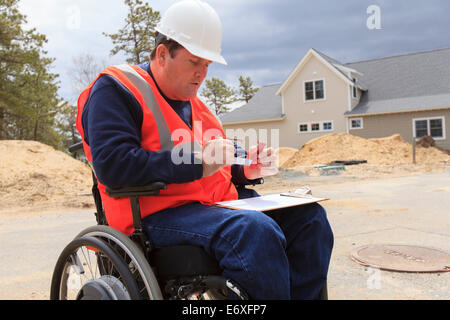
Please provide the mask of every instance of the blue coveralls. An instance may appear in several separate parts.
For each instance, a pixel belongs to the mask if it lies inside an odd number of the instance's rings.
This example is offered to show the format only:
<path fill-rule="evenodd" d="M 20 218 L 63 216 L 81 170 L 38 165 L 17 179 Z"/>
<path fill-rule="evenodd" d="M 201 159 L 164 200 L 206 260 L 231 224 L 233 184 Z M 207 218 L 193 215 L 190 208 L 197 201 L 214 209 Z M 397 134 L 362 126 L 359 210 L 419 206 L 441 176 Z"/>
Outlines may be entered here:
<path fill-rule="evenodd" d="M 324 209 L 318 204 L 277 210 L 266 214 L 257 211 L 235 210 L 192 203 L 180 207 L 163 210 L 144 219 L 143 223 L 150 239 L 156 247 L 160 247 L 184 244 L 200 246 L 217 259 L 224 272 L 224 276 L 233 280 L 243 288 L 252 299 L 316 299 L 326 281 L 333 243 L 333 234 Z M 154 181 L 165 181 L 169 183 L 182 183 L 196 180 L 202 178 L 202 165 L 190 164 L 174 165 L 163 152 L 143 151 L 140 147 L 140 131 L 143 115 L 139 104 L 128 90 L 110 76 L 102 76 L 95 84 L 82 115 L 82 122 L 86 141 L 90 146 L 93 156 L 93 163 L 98 179 L 104 184 L 113 188 L 137 185 L 144 185 Z M 189 102 L 173 101 L 164 97 L 181 118 L 191 127 L 192 120 Z M 251 184 L 245 177 L 241 166 L 232 166 L 233 182 L 240 185 Z M 255 191 L 247 189 L 238 189 L 240 199 L 257 196 Z M 140 66 L 151 74 L 148 64 Z"/>

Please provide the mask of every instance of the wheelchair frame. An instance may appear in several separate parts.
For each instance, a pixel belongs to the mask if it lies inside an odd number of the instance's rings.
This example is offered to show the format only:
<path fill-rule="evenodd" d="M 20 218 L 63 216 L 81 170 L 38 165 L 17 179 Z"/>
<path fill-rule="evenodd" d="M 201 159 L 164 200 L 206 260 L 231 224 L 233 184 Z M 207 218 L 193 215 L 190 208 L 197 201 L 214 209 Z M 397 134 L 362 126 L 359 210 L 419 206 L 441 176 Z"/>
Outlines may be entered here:
<path fill-rule="evenodd" d="M 206 253 L 203 248 L 191 246 L 177 246 L 157 249 L 153 245 L 143 229 L 139 201 L 139 197 L 157 195 L 168 186 L 163 182 L 155 182 L 146 186 L 115 189 L 105 188 L 110 197 L 117 198 L 129 197 L 132 211 L 134 230 L 133 234 L 127 236 L 109 226 L 104 211 L 98 187 L 98 182 L 92 169 L 93 186 L 92 192 L 96 208 L 95 216 L 98 225 L 84 230 L 65 248 L 71 247 L 73 242 L 90 242 L 99 240 L 105 242 L 107 247 L 125 252 L 128 257 L 126 263 L 138 267 L 139 271 L 146 274 L 148 279 L 144 282 L 148 292 L 152 290 L 151 286 L 157 286 L 155 294 L 148 293 L 149 299 L 167 299 L 171 300 L 186 299 L 197 297 L 204 299 L 225 299 L 232 296 L 242 300 L 248 299 L 246 293 L 236 284 L 220 275 L 222 271 L 215 260 Z M 56 265 L 52 280 L 50 296 L 52 300 L 64 298 L 61 294 L 61 282 L 66 276 L 62 270 L 66 270 L 68 264 L 74 261 L 66 261 L 74 258 L 72 254 L 63 252 Z M 82 150 L 82 142 L 69 147 L 70 152 Z M 179 263 L 180 259 L 189 262 L 180 269 Z M 109 252 L 109 256 L 115 255 Z"/>
<path fill-rule="evenodd" d="M 128 237 L 119 231 L 109 227 L 107 222 L 98 188 L 98 182 L 92 170 L 93 183 L 92 192 L 96 208 L 95 216 L 98 225 L 83 230 L 65 249 L 58 260 L 52 278 L 50 298 L 54 300 L 65 298 L 61 282 L 65 280 L 67 276 L 64 272 L 69 264 L 73 263 L 73 254 L 66 251 L 80 243 L 92 243 L 102 250 L 113 260 L 117 260 L 117 256 L 125 255 L 124 263 L 128 268 L 137 269 L 144 283 L 149 299 L 166 299 L 173 300 L 199 298 L 204 299 L 220 299 L 235 298 L 243 300 L 249 299 L 245 291 L 232 281 L 221 276 L 222 271 L 219 267 L 216 260 L 208 255 L 203 248 L 191 246 L 177 246 L 157 249 L 153 245 L 143 229 L 139 201 L 139 197 L 157 195 L 168 186 L 163 182 L 155 182 L 143 187 L 130 187 L 118 189 L 105 188 L 110 197 L 116 198 L 129 197 L 132 211 L 134 230 L 133 234 Z M 133 298 L 136 294 L 130 296 L 125 289 L 116 290 L 118 294 L 112 289 L 110 284 L 101 282 L 106 290 L 105 296 Z M 325 300 L 329 299 L 326 282 L 318 299 Z M 69 151 L 73 152 L 82 149 L 81 142 L 70 147 Z M 182 261 L 189 261 L 183 268 L 179 268 L 180 255 L 183 256 Z M 94 288 L 97 283 L 90 283 L 90 290 Z M 98 259 L 102 259 L 102 253 L 96 253 Z M 261 179 L 254 184 L 261 184 L 265 181 Z M 121 270 L 122 274 L 128 272 Z"/>

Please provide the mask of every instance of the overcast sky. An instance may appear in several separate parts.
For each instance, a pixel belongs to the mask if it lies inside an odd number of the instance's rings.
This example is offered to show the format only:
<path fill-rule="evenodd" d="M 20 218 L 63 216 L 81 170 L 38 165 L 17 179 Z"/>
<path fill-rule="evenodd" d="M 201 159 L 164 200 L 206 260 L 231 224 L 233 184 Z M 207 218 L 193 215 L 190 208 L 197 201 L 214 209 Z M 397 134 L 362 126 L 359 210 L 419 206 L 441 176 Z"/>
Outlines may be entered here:
<path fill-rule="evenodd" d="M 229 66 L 214 64 L 207 78 L 219 77 L 232 86 L 236 86 L 239 75 L 250 76 L 257 87 L 283 82 L 309 49 L 314 48 L 344 63 L 450 47 L 450 1 L 446 0 L 312 0 L 205 0 L 215 8 L 222 20 L 224 37 L 223 54 Z M 122 0 L 21 0 L 20 9 L 28 17 L 28 28 L 34 27 L 48 38 L 47 50 L 50 57 L 56 58 L 52 72 L 60 74 L 60 95 L 67 100 L 73 99 L 70 81 L 67 75 L 73 57 L 88 53 L 99 59 L 106 59 L 108 64 L 119 64 L 124 62 L 123 56 L 110 57 L 111 41 L 101 32 L 114 33 L 123 26 L 127 10 Z M 177 0 L 147 1 L 153 9 L 162 13 Z M 379 8 L 381 29 L 376 28 L 374 11 L 367 13 L 368 7 L 374 5 Z"/>

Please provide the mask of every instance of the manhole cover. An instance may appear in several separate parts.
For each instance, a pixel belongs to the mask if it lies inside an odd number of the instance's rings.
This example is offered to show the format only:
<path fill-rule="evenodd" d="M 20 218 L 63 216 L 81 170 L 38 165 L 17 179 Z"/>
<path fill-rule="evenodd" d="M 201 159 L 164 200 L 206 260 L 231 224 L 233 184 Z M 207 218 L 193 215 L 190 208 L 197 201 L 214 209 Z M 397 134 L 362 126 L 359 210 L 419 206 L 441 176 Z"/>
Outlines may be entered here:
<path fill-rule="evenodd" d="M 384 245 L 371 245 L 358 248 L 352 251 L 351 256 L 353 260 L 362 265 L 376 268 L 384 270 L 403 272 L 441 272 L 450 271 L 450 253 L 436 249 L 417 246 L 386 244 Z"/>

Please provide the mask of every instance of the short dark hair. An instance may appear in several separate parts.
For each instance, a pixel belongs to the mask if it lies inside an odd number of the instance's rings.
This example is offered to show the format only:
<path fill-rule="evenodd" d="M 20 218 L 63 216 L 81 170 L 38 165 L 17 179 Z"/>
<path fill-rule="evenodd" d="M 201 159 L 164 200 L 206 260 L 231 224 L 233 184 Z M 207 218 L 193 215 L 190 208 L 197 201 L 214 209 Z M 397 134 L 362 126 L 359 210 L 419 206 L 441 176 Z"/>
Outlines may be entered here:
<path fill-rule="evenodd" d="M 154 60 L 156 56 L 156 52 L 159 45 L 165 45 L 168 50 L 172 58 L 174 58 L 178 49 L 183 48 L 180 44 L 175 41 L 171 39 L 169 39 L 165 36 L 157 32 L 155 35 L 155 46 L 151 53 L 151 60 Z"/>

